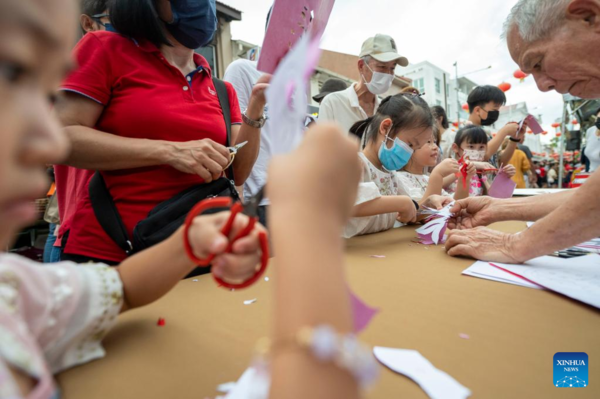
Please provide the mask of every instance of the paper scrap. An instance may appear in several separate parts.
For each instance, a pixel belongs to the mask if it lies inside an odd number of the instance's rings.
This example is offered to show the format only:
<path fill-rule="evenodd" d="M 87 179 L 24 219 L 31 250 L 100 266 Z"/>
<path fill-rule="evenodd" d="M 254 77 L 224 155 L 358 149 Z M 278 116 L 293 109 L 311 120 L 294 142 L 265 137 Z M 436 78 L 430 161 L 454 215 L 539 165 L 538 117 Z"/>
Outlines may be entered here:
<path fill-rule="evenodd" d="M 462 339 L 470 339 L 470 336 L 468 334 L 460 333 L 459 336 Z"/>
<path fill-rule="evenodd" d="M 225 383 L 218 385 L 217 390 L 219 392 L 223 393 L 227 393 L 234 389 L 236 385 L 236 382 L 229 382 Z"/>
<path fill-rule="evenodd" d="M 327 25 L 335 0 L 275 0 L 262 47 L 257 67 L 259 71 L 272 74 L 278 67 L 281 61 L 296 44 L 302 38 L 306 36 L 319 41 Z"/>
<path fill-rule="evenodd" d="M 502 170 L 500 170 L 493 182 L 489 190 L 489 196 L 501 199 L 512 198 L 514 192 L 516 188 L 516 183 Z"/>
<path fill-rule="evenodd" d="M 164 318 L 159 318 L 157 322 L 157 326 L 161 326 L 159 327 L 165 326 L 166 322 Z"/>
<path fill-rule="evenodd" d="M 387 257 L 384 255 L 372 255 L 369 257 L 373 258 L 382 259 Z"/>
<path fill-rule="evenodd" d="M 568 259 L 546 256 L 531 260 L 522 265 L 516 265 L 497 263 L 491 263 L 492 266 L 532 283 L 595 307 L 600 309 L 600 255 L 595 254 Z"/>
<path fill-rule="evenodd" d="M 254 367 L 250 367 L 244 372 L 231 391 L 227 394 L 226 399 L 259 399 L 268 398 L 270 385 L 270 377 L 267 371 L 260 370 Z"/>
<path fill-rule="evenodd" d="M 308 104 L 307 93 L 309 80 L 318 62 L 320 54 L 318 41 L 311 41 L 308 35 L 301 39 L 281 63 L 271 80 L 269 87 L 266 92 L 267 101 L 269 105 L 269 117 L 271 126 L 277 126 L 276 131 L 273 136 L 271 152 L 273 156 L 289 153 L 299 145 L 304 135 L 304 120 Z"/>
<path fill-rule="evenodd" d="M 354 329 L 354 333 L 359 333 L 365 329 L 370 323 L 372 319 L 379 311 L 379 309 L 371 307 L 363 302 L 350 288 L 349 290 L 351 304 L 353 313 Z"/>
<path fill-rule="evenodd" d="M 265 277 L 264 280 L 267 282 L 270 280 L 269 277 Z"/>
<path fill-rule="evenodd" d="M 424 357 L 416 350 L 398 349 L 379 347 L 374 347 L 374 354 L 379 361 L 384 365 L 394 371 L 404 375 L 416 382 L 425 392 L 431 399 L 463 399 L 467 398 L 471 395 L 471 391 L 467 388 L 463 386 L 448 374 L 434 367 L 431 362 Z"/>
<path fill-rule="evenodd" d="M 258 301 L 257 300 L 255 297 L 255 299 L 247 300 L 243 302 L 245 306 L 246 305 L 250 305 Z"/>
<path fill-rule="evenodd" d="M 193 279 L 193 282 L 197 282 L 200 280 L 197 279 Z"/>
<path fill-rule="evenodd" d="M 522 279 L 500 270 L 490 265 L 488 262 L 478 261 L 461 273 L 464 275 L 499 282 L 537 289 L 544 289 L 537 284 L 533 284 Z"/>

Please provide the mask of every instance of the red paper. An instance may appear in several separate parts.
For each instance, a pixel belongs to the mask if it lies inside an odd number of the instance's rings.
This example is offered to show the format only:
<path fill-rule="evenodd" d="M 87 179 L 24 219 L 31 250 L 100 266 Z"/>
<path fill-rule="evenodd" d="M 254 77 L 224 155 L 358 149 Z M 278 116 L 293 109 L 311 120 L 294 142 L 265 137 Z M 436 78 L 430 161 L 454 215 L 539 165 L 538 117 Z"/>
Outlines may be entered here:
<path fill-rule="evenodd" d="M 319 41 L 327 25 L 335 0 L 276 0 L 274 4 L 273 9 L 261 51 L 257 70 L 267 73 L 273 74 L 277 68 L 278 64 L 305 33 L 311 34 L 312 38 Z"/>

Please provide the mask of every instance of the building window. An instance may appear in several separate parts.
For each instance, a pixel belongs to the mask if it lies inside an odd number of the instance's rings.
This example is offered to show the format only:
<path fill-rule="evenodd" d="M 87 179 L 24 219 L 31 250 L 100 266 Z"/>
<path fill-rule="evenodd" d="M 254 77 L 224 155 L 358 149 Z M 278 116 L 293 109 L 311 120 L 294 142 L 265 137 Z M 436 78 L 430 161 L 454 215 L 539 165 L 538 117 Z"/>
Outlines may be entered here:
<path fill-rule="evenodd" d="M 442 102 L 440 100 L 436 100 L 436 105 L 438 106 L 442 106 Z"/>
<path fill-rule="evenodd" d="M 441 83 L 440 79 L 436 78 L 435 79 L 435 87 L 436 93 L 441 94 Z"/>
<path fill-rule="evenodd" d="M 419 78 L 414 81 L 414 87 L 418 89 L 420 93 L 423 93 L 425 89 L 424 84 L 424 78 Z"/>
<path fill-rule="evenodd" d="M 447 82 L 446 87 L 446 93 L 447 97 L 450 97 L 450 86 Z"/>

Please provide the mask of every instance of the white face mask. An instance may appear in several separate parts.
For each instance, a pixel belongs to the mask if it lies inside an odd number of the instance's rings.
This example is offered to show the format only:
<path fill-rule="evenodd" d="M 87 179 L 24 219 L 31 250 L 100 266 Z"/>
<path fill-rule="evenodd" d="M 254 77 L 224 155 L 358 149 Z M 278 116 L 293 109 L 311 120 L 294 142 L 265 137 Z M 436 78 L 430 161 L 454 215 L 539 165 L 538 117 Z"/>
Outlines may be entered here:
<path fill-rule="evenodd" d="M 371 82 L 365 84 L 369 91 L 373 94 L 377 95 L 381 95 L 387 92 L 391 87 L 393 82 L 394 76 L 390 74 L 375 72 L 366 64 L 365 65 L 370 69 L 372 73 L 372 77 Z M 364 81 L 366 82 L 364 75 L 362 75 Z"/>
<path fill-rule="evenodd" d="M 465 149 L 464 152 L 464 157 L 469 159 L 470 161 L 479 162 L 484 160 L 486 153 L 486 151 L 477 150 Z"/>

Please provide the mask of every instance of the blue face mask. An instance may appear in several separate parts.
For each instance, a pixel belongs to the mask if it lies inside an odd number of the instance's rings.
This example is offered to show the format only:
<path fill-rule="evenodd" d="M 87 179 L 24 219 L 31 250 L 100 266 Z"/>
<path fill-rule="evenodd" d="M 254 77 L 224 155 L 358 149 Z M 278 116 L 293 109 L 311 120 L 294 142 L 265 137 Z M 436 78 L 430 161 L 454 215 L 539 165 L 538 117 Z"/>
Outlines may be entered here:
<path fill-rule="evenodd" d="M 117 32 L 113 25 L 111 23 L 107 23 L 103 25 L 106 31 L 108 32 L 112 32 L 116 33 Z"/>
<path fill-rule="evenodd" d="M 171 0 L 171 7 L 173 15 L 173 21 L 166 24 L 166 28 L 177 41 L 186 47 L 192 49 L 196 49 L 208 45 L 212 40 L 217 28 L 216 3 L 215 0 Z"/>
<path fill-rule="evenodd" d="M 398 171 L 407 165 L 414 151 L 410 146 L 402 141 L 397 137 L 393 142 L 392 148 L 387 148 L 386 141 L 392 141 L 388 134 L 380 147 L 378 155 L 383 167 L 388 171 Z"/>

